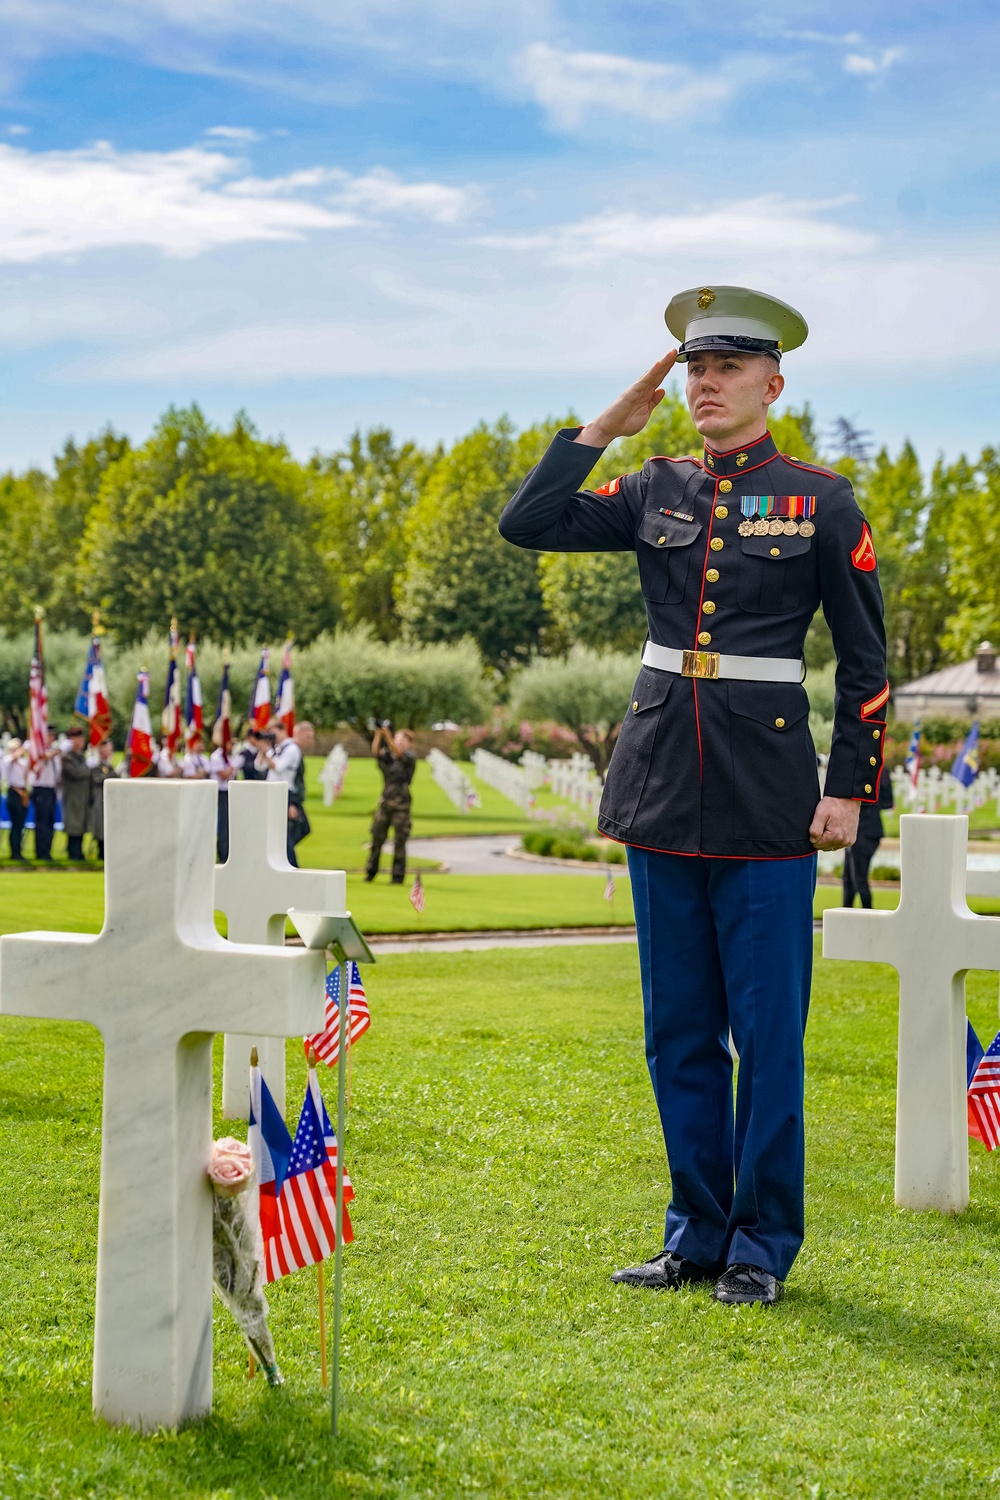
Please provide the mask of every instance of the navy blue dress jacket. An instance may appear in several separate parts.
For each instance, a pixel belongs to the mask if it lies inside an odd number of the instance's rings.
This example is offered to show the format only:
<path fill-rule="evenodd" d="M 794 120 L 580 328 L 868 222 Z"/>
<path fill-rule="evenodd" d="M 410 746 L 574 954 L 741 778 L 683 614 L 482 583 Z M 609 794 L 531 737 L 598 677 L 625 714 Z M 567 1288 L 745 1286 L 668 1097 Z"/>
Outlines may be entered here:
<path fill-rule="evenodd" d="M 754 657 L 801 658 L 808 625 L 821 605 L 830 626 L 837 655 L 835 716 L 825 791 L 830 796 L 878 802 L 888 696 L 883 606 L 871 533 L 846 478 L 778 453 L 770 433 L 747 447 L 720 454 L 706 448 L 700 459 L 649 458 L 642 468 L 594 491 L 582 487 L 603 450 L 573 442 L 577 428 L 561 431 L 504 509 L 499 525 L 502 536 L 518 546 L 545 551 L 635 551 L 651 641 L 662 646 Z M 642 666 L 611 761 L 598 820 L 601 832 L 621 842 L 678 854 L 747 858 L 801 857 L 813 852 L 807 832 L 820 794 L 806 689 L 800 684 L 687 677 Z M 742 497 L 812 496 L 812 534 L 740 535 Z"/>

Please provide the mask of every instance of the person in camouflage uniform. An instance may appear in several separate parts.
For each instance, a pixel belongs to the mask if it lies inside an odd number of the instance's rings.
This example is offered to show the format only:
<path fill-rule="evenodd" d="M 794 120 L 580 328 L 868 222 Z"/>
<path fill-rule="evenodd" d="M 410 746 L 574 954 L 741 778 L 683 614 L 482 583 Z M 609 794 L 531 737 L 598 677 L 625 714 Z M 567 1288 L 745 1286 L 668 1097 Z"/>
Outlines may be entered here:
<path fill-rule="evenodd" d="M 413 736 L 409 730 L 401 729 L 391 736 L 387 726 L 380 725 L 376 730 L 372 745 L 372 751 L 377 760 L 384 779 L 383 791 L 376 809 L 371 829 L 371 842 L 365 880 L 372 881 L 378 872 L 381 851 L 391 825 L 394 831 L 394 852 L 391 883 L 401 884 L 405 878 L 406 858 L 406 841 L 411 831 L 411 799 L 410 786 L 415 770 L 416 758 L 412 748 Z"/>

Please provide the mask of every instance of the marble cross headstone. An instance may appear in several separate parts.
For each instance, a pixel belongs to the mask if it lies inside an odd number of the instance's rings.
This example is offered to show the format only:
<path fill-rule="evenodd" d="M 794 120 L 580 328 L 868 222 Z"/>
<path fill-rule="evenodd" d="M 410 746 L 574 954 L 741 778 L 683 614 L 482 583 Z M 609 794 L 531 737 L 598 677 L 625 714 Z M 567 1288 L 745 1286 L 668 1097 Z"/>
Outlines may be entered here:
<path fill-rule="evenodd" d="M 300 1036 L 323 1023 L 323 953 L 231 944 L 218 936 L 212 919 L 217 788 L 213 782 L 111 779 L 105 787 L 105 924 L 97 937 L 49 931 L 0 939 L 0 1013 L 91 1022 L 104 1040 L 104 1079 L 93 1394 L 95 1412 L 109 1421 L 139 1428 L 170 1427 L 210 1411 L 212 1389 L 212 1195 L 206 1176 L 212 1137 L 212 1033 L 243 1023 L 269 1034 Z"/>
<path fill-rule="evenodd" d="M 966 902 L 966 857 L 968 822 L 966 817 L 910 814 L 900 818 L 900 899 L 897 911 L 885 912 L 838 909 L 824 913 L 823 953 L 828 958 L 888 963 L 899 972 L 899 1002 L 895 1188 L 896 1205 L 910 1209 L 961 1212 L 969 1202 L 966 1052 L 965 974 L 970 969 L 1000 969 L 1000 922 L 971 913 Z"/>
<path fill-rule="evenodd" d="M 291 907 L 333 915 L 345 913 L 346 879 L 343 871 L 297 870 L 287 860 L 287 823 L 288 789 L 286 782 L 231 782 L 229 793 L 230 846 L 227 864 L 216 867 L 215 906 L 226 914 L 230 941 L 280 946 L 284 944 L 286 914 Z M 285 1113 L 285 1038 L 262 1036 L 248 1032 L 226 1034 L 224 1045 L 222 1113 L 228 1120 L 249 1118 L 249 1060 L 251 1048 L 257 1046 L 260 1068 L 281 1115 Z"/>

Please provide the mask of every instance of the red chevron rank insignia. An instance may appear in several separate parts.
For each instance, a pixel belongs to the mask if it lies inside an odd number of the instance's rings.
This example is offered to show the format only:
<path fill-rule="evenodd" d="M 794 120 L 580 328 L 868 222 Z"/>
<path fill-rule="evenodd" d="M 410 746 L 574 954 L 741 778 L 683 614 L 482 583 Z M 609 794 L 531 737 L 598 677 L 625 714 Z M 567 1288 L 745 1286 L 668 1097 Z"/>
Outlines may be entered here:
<path fill-rule="evenodd" d="M 625 476 L 620 476 L 595 489 L 594 493 L 603 496 L 612 496 L 617 494 L 622 480 Z"/>
<path fill-rule="evenodd" d="M 865 522 L 861 539 L 851 555 L 851 559 L 854 567 L 861 571 L 868 572 L 874 571 L 877 565 L 877 559 L 870 531 Z"/>

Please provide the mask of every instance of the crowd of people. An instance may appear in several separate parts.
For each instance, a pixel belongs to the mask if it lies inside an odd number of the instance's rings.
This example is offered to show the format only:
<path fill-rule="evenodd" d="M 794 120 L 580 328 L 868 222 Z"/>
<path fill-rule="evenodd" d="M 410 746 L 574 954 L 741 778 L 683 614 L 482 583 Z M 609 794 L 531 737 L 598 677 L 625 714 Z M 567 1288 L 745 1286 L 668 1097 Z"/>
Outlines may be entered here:
<path fill-rule="evenodd" d="M 86 726 L 72 722 L 63 734 L 50 726 L 46 750 L 32 762 L 30 744 L 17 738 L 9 739 L 0 758 L 0 784 L 9 827 L 10 859 L 25 864 L 24 827 L 33 819 L 35 861 L 52 863 L 52 847 L 59 811 L 67 841 L 67 858 L 74 863 L 85 860 L 84 837 L 89 833 L 94 839 L 98 859 L 104 861 L 104 781 L 126 771 L 125 764 L 117 765 L 111 735 L 88 748 Z M 219 789 L 217 837 L 218 860 L 223 863 L 229 857 L 228 788 L 232 780 L 285 781 L 289 787 L 287 855 L 290 863 L 297 866 L 296 847 L 311 831 L 305 807 L 305 756 L 315 751 L 315 732 L 309 721 L 296 724 L 291 735 L 282 720 L 273 718 L 266 731 L 249 726 L 243 740 L 216 747 L 207 755 L 203 736 L 196 733 L 172 746 L 165 735 L 155 755 L 151 774 L 157 777 L 216 781 Z"/>

